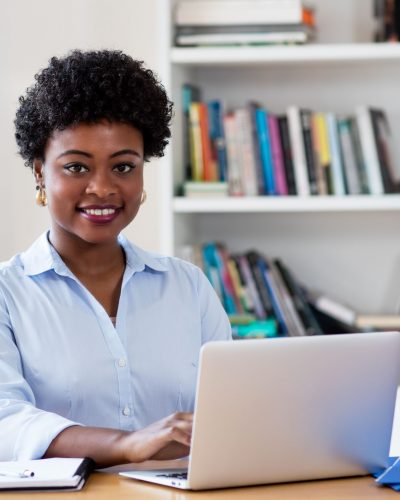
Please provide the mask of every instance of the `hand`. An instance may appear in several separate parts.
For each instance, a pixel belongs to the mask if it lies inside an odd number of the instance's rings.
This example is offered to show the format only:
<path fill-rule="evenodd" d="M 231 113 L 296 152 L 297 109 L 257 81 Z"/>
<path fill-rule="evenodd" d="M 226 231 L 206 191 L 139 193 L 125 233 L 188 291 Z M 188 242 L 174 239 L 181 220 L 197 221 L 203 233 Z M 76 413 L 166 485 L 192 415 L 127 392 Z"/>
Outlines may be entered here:
<path fill-rule="evenodd" d="M 145 428 L 125 435 L 123 439 L 123 448 L 128 462 L 139 462 L 151 459 L 165 460 L 183 457 L 189 454 L 193 420 L 193 414 L 189 413 L 180 412 L 171 415 L 161 420 L 156 422 Z"/>

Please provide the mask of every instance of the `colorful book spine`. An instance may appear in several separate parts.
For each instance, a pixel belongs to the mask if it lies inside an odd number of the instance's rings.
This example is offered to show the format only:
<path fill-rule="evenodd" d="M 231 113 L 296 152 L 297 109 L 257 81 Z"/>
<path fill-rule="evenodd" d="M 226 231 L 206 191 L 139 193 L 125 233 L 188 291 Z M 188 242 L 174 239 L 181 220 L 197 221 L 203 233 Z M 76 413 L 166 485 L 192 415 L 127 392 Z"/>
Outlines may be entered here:
<path fill-rule="evenodd" d="M 204 166 L 203 157 L 202 140 L 201 136 L 200 121 L 200 103 L 192 102 L 189 109 L 190 131 L 190 135 L 192 174 L 192 180 L 197 181 L 202 181 L 204 177 L 203 164 Z"/>
<path fill-rule="evenodd" d="M 261 195 L 267 194 L 265 190 L 265 181 L 262 160 L 261 153 L 259 145 L 259 138 L 257 124 L 257 112 L 260 107 L 257 103 L 253 102 L 249 102 L 248 107 L 251 117 L 251 123 L 252 143 L 253 147 L 256 170 L 257 181 L 258 189 L 258 194 Z"/>
<path fill-rule="evenodd" d="M 325 177 L 324 169 L 321 162 L 321 148 L 319 135 L 318 128 L 317 117 L 315 113 L 313 113 L 311 119 L 311 129 L 315 160 L 315 165 L 318 195 L 328 195 L 328 189 Z"/>
<path fill-rule="evenodd" d="M 217 167 L 216 162 L 212 154 L 211 144 L 209 131 L 209 127 L 208 110 L 207 106 L 204 102 L 200 102 L 198 110 L 199 110 L 199 123 L 201 135 L 202 152 L 203 164 L 203 181 L 215 182 L 218 180 Z"/>
<path fill-rule="evenodd" d="M 214 152 L 214 158 L 216 158 L 218 166 L 218 176 L 220 181 L 225 181 L 227 178 L 227 160 L 226 143 L 223 122 L 223 107 L 221 101 L 217 100 L 209 101 L 208 107 L 209 111 L 209 122 L 210 136 Z"/>
<path fill-rule="evenodd" d="M 322 168 L 323 173 L 323 177 L 325 182 L 327 194 L 334 194 L 331 167 L 331 155 L 329 143 L 329 138 L 327 125 L 325 113 L 315 113 L 315 119 L 316 127 L 318 136 L 320 161 Z"/>
<path fill-rule="evenodd" d="M 276 195 L 275 185 L 274 170 L 272 159 L 270 137 L 268 119 L 268 115 L 265 109 L 260 108 L 256 110 L 256 122 L 259 146 L 264 180 L 265 184 L 264 191 L 267 195 Z"/>
<path fill-rule="evenodd" d="M 285 170 L 284 162 L 279 129 L 278 118 L 272 114 L 268 114 L 268 119 L 271 142 L 271 149 L 274 172 L 275 183 L 276 187 L 276 191 L 278 195 L 288 195 L 288 189 Z"/>
<path fill-rule="evenodd" d="M 183 121 L 184 132 L 183 145 L 183 159 L 185 171 L 184 177 L 186 180 L 193 179 L 193 172 L 194 168 L 193 163 L 193 158 L 194 154 L 193 149 L 194 145 L 192 143 L 190 119 L 189 115 L 191 102 L 199 102 L 200 98 L 200 89 L 186 82 L 182 87 L 182 99 Z"/>

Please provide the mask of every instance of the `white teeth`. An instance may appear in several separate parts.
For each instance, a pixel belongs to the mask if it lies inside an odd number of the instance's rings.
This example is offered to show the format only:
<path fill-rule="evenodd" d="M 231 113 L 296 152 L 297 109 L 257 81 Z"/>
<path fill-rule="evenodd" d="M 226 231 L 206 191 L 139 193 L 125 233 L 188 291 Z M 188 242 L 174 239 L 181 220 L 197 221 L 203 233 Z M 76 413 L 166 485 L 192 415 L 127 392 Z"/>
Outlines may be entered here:
<path fill-rule="evenodd" d="M 109 208 L 105 208 L 107 209 L 83 209 L 83 210 L 86 214 L 91 215 L 101 216 L 110 215 L 115 213 L 115 209 Z"/>

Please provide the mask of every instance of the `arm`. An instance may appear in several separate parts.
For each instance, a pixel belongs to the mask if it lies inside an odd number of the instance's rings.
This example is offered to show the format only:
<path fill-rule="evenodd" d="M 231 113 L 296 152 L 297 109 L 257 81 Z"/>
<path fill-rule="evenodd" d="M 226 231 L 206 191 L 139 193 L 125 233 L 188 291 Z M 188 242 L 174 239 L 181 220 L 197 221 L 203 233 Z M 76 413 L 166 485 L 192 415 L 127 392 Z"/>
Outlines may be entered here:
<path fill-rule="evenodd" d="M 105 466 L 134 461 L 138 462 L 148 458 L 167 459 L 187 455 L 192 423 L 192 414 L 175 414 L 139 431 L 130 433 L 111 429 L 85 427 L 54 413 L 37 408 L 34 394 L 23 374 L 23 366 L 19 350 L 13 333 L 5 301 L 0 289 L 0 460 L 38 459 L 44 457 L 80 457 L 91 456 L 99 466 Z"/>
<path fill-rule="evenodd" d="M 97 466 L 105 467 L 123 463 L 138 462 L 150 459 L 166 460 L 185 456 L 189 453 L 192 425 L 192 413 L 176 413 L 141 430 L 134 432 L 129 432 L 103 428 L 72 426 L 61 432 L 51 443 L 45 454 L 44 458 L 59 457 L 90 457 L 96 462 Z"/>

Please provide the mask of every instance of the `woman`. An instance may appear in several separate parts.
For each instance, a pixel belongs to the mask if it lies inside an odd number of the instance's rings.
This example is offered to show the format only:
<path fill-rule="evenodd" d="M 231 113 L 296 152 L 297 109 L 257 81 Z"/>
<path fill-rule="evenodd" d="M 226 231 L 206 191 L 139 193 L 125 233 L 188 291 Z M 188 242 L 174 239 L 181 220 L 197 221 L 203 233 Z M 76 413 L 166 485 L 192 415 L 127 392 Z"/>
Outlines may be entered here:
<path fill-rule="evenodd" d="M 230 338 L 229 322 L 211 286 L 199 269 L 178 259 L 153 255 L 129 243 L 120 233 L 135 217 L 145 198 L 143 186 L 143 165 L 150 157 L 162 156 L 169 137 L 172 106 L 159 82 L 141 63 L 118 51 L 73 52 L 68 57 L 51 59 L 49 66 L 36 75 L 36 82 L 21 99 L 16 118 L 16 137 L 20 153 L 35 175 L 38 204 L 47 205 L 51 219 L 50 230 L 25 251 L 0 267 L 0 460 L 62 456 L 91 456 L 99 466 L 183 456 L 189 451 L 199 348 L 207 341 Z"/>

